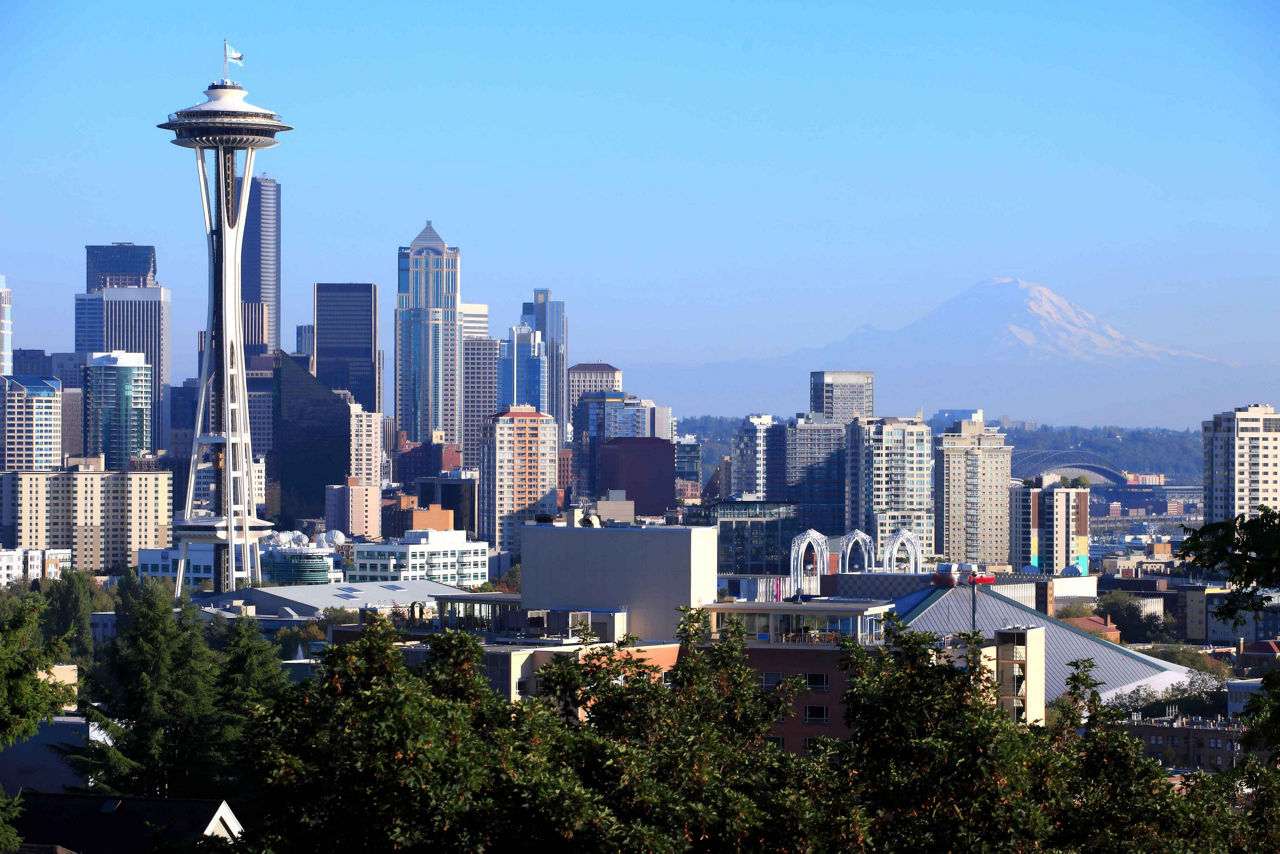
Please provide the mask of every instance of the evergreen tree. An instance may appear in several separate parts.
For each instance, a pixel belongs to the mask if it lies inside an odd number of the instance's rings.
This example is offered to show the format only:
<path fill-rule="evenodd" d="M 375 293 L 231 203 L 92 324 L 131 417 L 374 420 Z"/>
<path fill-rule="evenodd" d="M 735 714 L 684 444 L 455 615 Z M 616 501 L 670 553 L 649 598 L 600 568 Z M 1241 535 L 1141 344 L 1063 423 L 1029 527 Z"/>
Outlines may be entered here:
<path fill-rule="evenodd" d="M 87 773 L 98 790 L 123 794 L 197 797 L 219 795 L 227 733 L 225 721 L 215 708 L 217 668 L 203 635 L 196 610 L 188 603 L 175 615 L 170 594 L 159 583 L 126 575 L 121 582 L 121 600 L 117 610 L 117 635 L 107 648 L 103 661 L 90 672 L 86 687 L 89 701 L 80 705 L 90 721 L 103 729 L 109 741 L 93 741 L 84 749 L 65 752 L 69 760 Z"/>
<path fill-rule="evenodd" d="M 43 591 L 48 607 L 43 626 L 46 637 L 66 637 L 69 653 L 72 659 L 83 668 L 92 664 L 94 648 L 91 625 L 95 584 L 87 572 L 69 570 L 58 579 L 47 583 Z"/>
<path fill-rule="evenodd" d="M 43 604 L 39 597 L 29 596 L 23 599 L 6 603 L 0 616 L 0 750 L 17 741 L 35 735 L 41 722 L 56 714 L 72 697 L 72 688 L 49 680 L 47 675 L 66 653 L 61 639 L 42 639 L 39 621 Z M 10 823 L 20 812 L 20 799 L 8 798 L 0 790 L 0 851 L 14 850 L 20 841 Z"/>

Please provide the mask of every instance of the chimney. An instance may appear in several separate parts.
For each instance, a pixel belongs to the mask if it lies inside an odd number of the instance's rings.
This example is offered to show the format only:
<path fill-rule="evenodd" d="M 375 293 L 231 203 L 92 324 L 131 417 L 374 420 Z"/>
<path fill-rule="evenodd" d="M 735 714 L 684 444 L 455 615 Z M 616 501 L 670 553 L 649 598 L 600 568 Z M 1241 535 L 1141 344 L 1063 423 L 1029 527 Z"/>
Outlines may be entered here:
<path fill-rule="evenodd" d="M 1244 654 L 1244 650 L 1245 642 L 1243 637 L 1238 637 L 1236 648 L 1236 652 L 1237 656 L 1241 656 Z"/>

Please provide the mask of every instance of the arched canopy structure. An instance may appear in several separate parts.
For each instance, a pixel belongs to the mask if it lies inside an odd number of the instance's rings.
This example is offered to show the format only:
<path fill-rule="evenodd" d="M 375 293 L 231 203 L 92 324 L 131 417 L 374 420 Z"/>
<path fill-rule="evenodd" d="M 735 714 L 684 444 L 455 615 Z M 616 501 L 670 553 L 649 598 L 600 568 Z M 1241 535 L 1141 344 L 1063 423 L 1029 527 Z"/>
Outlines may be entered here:
<path fill-rule="evenodd" d="M 801 593 L 805 595 L 817 595 L 820 591 L 820 576 L 826 573 L 829 562 L 829 550 L 826 536 L 815 530 L 809 529 L 795 537 L 791 543 L 790 588 L 786 595 L 791 596 Z"/>
<path fill-rule="evenodd" d="M 890 540 L 885 549 L 883 556 L 883 566 L 885 572 L 897 572 L 896 563 L 896 555 L 900 548 L 906 548 L 907 565 L 904 571 L 908 573 L 921 573 L 922 555 L 919 540 L 912 531 L 905 529 L 899 529 Z"/>
<path fill-rule="evenodd" d="M 1073 478 L 1082 475 L 1088 477 L 1093 484 L 1125 484 L 1126 477 L 1106 459 L 1095 453 L 1074 449 L 1067 450 L 1013 451 L 1011 463 L 1011 476 L 1018 479 L 1026 479 L 1049 475 L 1063 475 Z"/>
<path fill-rule="evenodd" d="M 854 530 L 841 537 L 839 543 L 839 558 L 838 573 L 850 573 L 860 571 L 873 571 L 875 567 L 875 551 L 874 542 L 868 534 L 860 530 Z M 856 547 L 861 558 L 855 563 L 854 553 Z"/>

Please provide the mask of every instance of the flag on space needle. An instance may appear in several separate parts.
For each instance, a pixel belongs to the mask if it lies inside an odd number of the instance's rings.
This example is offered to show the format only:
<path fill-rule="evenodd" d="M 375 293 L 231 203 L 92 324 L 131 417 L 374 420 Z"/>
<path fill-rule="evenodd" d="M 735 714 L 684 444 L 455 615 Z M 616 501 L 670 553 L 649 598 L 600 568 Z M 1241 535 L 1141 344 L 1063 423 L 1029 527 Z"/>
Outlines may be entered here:
<path fill-rule="evenodd" d="M 243 54 L 230 45 L 224 39 L 224 57 L 226 61 L 243 67 Z"/>

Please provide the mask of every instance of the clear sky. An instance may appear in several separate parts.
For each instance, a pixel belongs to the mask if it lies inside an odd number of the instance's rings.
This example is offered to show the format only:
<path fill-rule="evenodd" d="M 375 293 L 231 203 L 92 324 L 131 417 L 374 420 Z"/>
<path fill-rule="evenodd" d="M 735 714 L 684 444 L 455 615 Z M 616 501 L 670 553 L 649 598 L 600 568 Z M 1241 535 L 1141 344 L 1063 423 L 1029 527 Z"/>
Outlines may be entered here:
<path fill-rule="evenodd" d="M 15 292 L 15 346 L 71 349 L 74 293 L 84 287 L 84 244 L 126 240 L 157 245 L 160 282 L 173 290 L 174 383 L 194 370 L 195 331 L 204 321 L 207 272 L 193 158 L 154 127 L 170 111 L 202 101 L 203 86 L 219 75 L 223 37 L 247 56 L 235 71 L 254 103 L 277 110 L 296 129 L 258 161 L 283 187 L 283 341 L 309 316 L 313 281 L 373 281 L 380 285 L 382 336 L 389 358 L 396 251 L 430 218 L 447 241 L 463 247 L 463 300 L 490 303 L 494 328 L 510 325 L 533 287 L 549 287 L 570 305 L 571 359 L 635 363 L 770 354 L 837 339 L 864 323 L 896 328 L 980 279 L 1012 275 L 1046 284 L 1137 338 L 1229 358 L 1272 358 L 1280 266 L 1277 214 L 1280 138 L 1280 3 L 595 3 L 576 5 L 403 3 L 77 3 L 7 0 L 0 15 L 0 269 Z"/>

